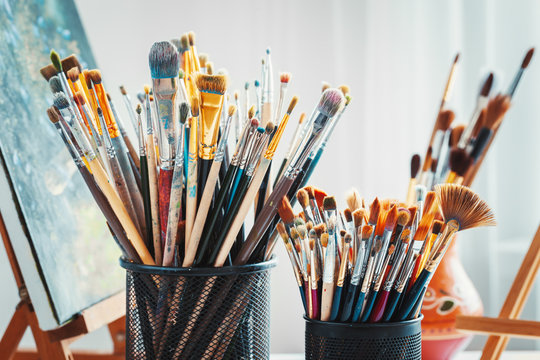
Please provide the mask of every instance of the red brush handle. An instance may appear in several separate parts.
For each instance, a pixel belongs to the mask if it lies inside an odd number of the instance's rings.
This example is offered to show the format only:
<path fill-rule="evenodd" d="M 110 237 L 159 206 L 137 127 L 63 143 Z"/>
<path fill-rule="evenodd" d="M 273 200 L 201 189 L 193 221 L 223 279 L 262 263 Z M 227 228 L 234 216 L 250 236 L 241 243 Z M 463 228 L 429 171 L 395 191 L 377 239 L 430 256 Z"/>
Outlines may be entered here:
<path fill-rule="evenodd" d="M 162 248 L 163 249 L 165 248 L 165 244 L 167 228 L 167 223 L 168 219 L 170 198 L 173 170 L 160 169 L 158 180 L 159 205 L 160 219 L 160 229 Z"/>
<path fill-rule="evenodd" d="M 379 294 L 377 301 L 371 313 L 370 317 L 369 322 L 373 323 L 374 322 L 380 322 L 384 314 L 389 295 L 389 291 L 382 290 Z"/>
<path fill-rule="evenodd" d="M 318 320 L 319 318 L 319 307 L 318 290 L 316 289 L 311 289 L 312 299 L 312 308 L 313 310 L 312 319 L 314 319 Z"/>
<path fill-rule="evenodd" d="M 410 279 L 409 284 L 408 282 L 407 293 L 411 289 L 413 285 L 416 280 L 416 275 L 418 272 L 419 267 L 421 262 L 421 255 L 417 257 L 415 265 L 412 273 Z"/>

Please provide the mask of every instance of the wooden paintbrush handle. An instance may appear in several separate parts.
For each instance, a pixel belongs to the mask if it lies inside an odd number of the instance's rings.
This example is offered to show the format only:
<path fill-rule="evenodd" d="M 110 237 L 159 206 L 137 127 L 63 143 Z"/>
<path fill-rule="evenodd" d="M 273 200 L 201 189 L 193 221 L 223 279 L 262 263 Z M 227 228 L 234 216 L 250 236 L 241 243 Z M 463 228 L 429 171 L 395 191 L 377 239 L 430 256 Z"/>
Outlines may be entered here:
<path fill-rule="evenodd" d="M 154 250 L 155 261 L 158 266 L 161 266 L 162 262 L 162 252 L 160 234 L 159 211 L 158 182 L 157 175 L 156 158 L 153 133 L 147 136 L 147 155 L 148 177 L 151 211 L 152 225 L 152 229 L 147 231 L 152 231 L 152 235 Z"/>
<path fill-rule="evenodd" d="M 160 225 L 161 248 L 164 252 L 166 239 L 168 219 L 170 207 L 171 191 L 172 180 L 173 174 L 173 169 L 160 169 L 158 177 L 158 191 L 159 203 Z"/>
<path fill-rule="evenodd" d="M 115 190 L 109 182 L 106 173 L 96 158 L 89 163 L 96 182 L 107 198 L 112 208 L 123 227 L 129 240 L 139 255 L 144 265 L 155 265 L 155 263 L 147 249 L 133 222 L 129 216 L 118 195 Z"/>
<path fill-rule="evenodd" d="M 329 321 L 331 316 L 332 303 L 333 301 L 335 287 L 333 283 L 323 283 L 322 295 L 321 304 L 321 321 Z"/>
<path fill-rule="evenodd" d="M 183 169 L 174 168 L 170 189 L 170 193 L 169 208 L 167 216 L 166 240 L 164 245 L 163 266 L 171 266 L 174 259 L 175 247 L 177 239 L 178 226 L 182 211 L 182 186 L 183 188 L 182 173 Z"/>
<path fill-rule="evenodd" d="M 219 175 L 219 171 L 221 166 L 221 162 L 216 162 L 214 161 L 211 167 L 202 196 L 193 226 L 193 230 L 190 237 L 189 245 L 187 249 L 182 267 L 188 267 L 192 266 L 194 260 L 204 227 L 209 209 L 211 204 L 217 180 Z"/>
<path fill-rule="evenodd" d="M 188 162 L 188 174 L 186 192 L 186 214 L 185 247 L 186 251 L 188 249 L 190 241 L 197 209 L 197 189 L 198 185 L 197 183 L 198 179 L 197 178 L 198 166 L 197 161 L 192 161 L 191 158 Z"/>
<path fill-rule="evenodd" d="M 130 217 L 138 230 L 139 234 L 142 234 L 140 226 L 138 222 L 138 218 L 127 187 L 126 182 L 121 169 L 118 159 L 115 157 L 109 159 L 109 162 L 113 176 L 117 192 L 122 202 L 127 210 Z"/>
<path fill-rule="evenodd" d="M 134 147 L 130 139 L 126 134 L 123 138 L 127 148 L 130 156 L 138 169 L 140 169 L 140 160 Z"/>

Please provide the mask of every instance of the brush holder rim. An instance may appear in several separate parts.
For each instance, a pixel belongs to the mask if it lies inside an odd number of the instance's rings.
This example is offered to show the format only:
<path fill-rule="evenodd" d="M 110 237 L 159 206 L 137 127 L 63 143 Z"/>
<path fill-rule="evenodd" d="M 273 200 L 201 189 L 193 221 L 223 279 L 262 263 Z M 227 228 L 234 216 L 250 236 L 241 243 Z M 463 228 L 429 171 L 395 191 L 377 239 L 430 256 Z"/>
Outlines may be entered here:
<path fill-rule="evenodd" d="M 303 315 L 306 326 L 305 331 L 317 336 L 324 337 L 351 339 L 380 338 L 383 337 L 404 337 L 414 335 L 421 332 L 421 322 L 423 319 L 423 314 L 415 319 L 397 322 L 371 323 L 351 323 L 327 322 L 311 319 Z"/>
<path fill-rule="evenodd" d="M 238 266 L 208 267 L 193 267 L 185 268 L 167 267 L 141 264 L 128 261 L 125 257 L 120 257 L 119 262 L 121 267 L 127 270 L 134 272 L 148 274 L 170 276 L 183 276 L 187 277 L 202 276 L 227 276 L 243 274 L 251 274 L 266 271 L 277 266 L 278 260 L 277 255 L 273 255 L 269 260 L 263 262 Z"/>

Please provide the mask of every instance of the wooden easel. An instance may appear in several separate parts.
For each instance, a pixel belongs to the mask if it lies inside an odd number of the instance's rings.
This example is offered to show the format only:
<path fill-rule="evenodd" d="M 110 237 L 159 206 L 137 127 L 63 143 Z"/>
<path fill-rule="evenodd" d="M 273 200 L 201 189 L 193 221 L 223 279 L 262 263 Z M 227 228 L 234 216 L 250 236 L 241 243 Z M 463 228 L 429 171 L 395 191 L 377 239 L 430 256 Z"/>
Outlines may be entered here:
<path fill-rule="evenodd" d="M 27 360 L 60 360 L 64 359 L 75 360 L 88 360 L 92 359 L 105 360 L 124 360 L 125 352 L 125 293 L 120 293 L 102 301 L 83 311 L 70 322 L 56 329 L 49 331 L 44 331 L 40 329 L 37 318 L 27 292 L 23 277 L 18 263 L 3 219 L 0 212 L 0 232 L 19 292 L 20 300 L 8 326 L 0 342 L 0 352 L 2 359 Z M 99 353 L 87 351 L 78 351 L 72 352 L 69 348 L 70 344 L 81 337 L 99 328 L 104 325 L 108 325 L 113 343 L 113 353 Z M 31 330 L 36 344 L 36 350 L 17 350 L 20 342 L 28 326 Z"/>
<path fill-rule="evenodd" d="M 456 328 L 468 332 L 481 333 L 490 335 L 484 347 L 481 359 L 484 360 L 499 359 L 507 344 L 510 337 L 540 338 L 540 322 L 532 321 L 518 320 L 524 307 L 531 290 L 540 267 L 540 225 L 535 235 L 512 285 L 501 310 L 498 318 L 477 317 L 467 316 L 458 316 L 456 322 Z"/>

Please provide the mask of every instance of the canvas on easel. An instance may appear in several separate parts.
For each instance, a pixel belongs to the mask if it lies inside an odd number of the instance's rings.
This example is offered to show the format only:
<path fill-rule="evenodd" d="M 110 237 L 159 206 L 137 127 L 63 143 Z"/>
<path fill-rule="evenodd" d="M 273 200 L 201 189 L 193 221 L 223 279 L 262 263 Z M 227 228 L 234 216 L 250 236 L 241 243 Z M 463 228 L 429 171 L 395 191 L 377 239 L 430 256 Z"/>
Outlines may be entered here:
<path fill-rule="evenodd" d="M 123 273 L 118 265 L 120 253 L 113 240 L 103 217 L 69 155 L 46 115 L 46 109 L 52 102 L 52 94 L 39 72 L 40 68 L 49 63 L 49 50 L 54 47 L 61 54 L 80 54 L 79 59 L 84 66 L 94 69 L 95 63 L 73 0 L 22 0 L 14 2 L 3 2 L 0 6 L 0 60 L 2 95 L 0 102 L 0 116 L 2 127 L 0 134 L 0 214 L 3 219 L 3 238 L 6 249 L 19 290 L 21 301 L 1 345 L 13 345 L 23 327 L 30 326 L 39 349 L 39 341 L 63 346 L 73 339 L 98 327 L 115 321 L 119 325 L 124 311 L 122 303 L 124 284 Z"/>
<path fill-rule="evenodd" d="M 540 338 L 540 322 L 536 321 L 518 320 L 524 308 L 528 297 L 531 291 L 540 267 L 540 226 L 539 226 L 511 287 L 500 312 L 498 318 L 463 316 L 457 318 L 456 327 L 463 331 L 486 334 L 489 335 L 483 350 L 481 360 L 492 360 L 499 359 L 511 337 Z"/>

